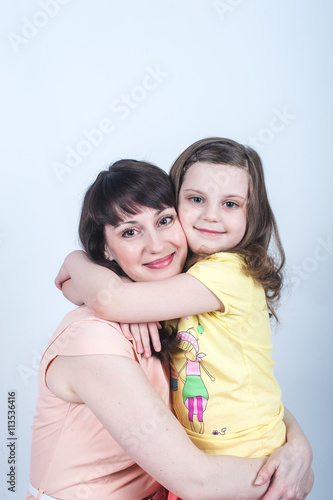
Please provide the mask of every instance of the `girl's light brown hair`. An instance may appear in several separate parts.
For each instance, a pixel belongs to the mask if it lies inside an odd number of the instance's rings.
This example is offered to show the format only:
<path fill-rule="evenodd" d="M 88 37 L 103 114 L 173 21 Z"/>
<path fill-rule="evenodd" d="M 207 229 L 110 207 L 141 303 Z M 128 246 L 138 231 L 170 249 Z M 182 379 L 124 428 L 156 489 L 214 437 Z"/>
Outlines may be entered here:
<path fill-rule="evenodd" d="M 277 319 L 274 307 L 280 296 L 283 281 L 282 274 L 282 269 L 285 262 L 285 255 L 279 235 L 275 218 L 269 203 L 264 178 L 264 174 L 261 160 L 259 156 L 251 147 L 243 145 L 229 139 L 215 137 L 197 141 L 185 150 L 176 160 L 170 170 L 170 176 L 175 189 L 177 199 L 186 173 L 193 164 L 200 162 L 229 165 L 244 169 L 249 175 L 249 187 L 247 207 L 247 226 L 244 236 L 238 245 L 229 251 L 243 255 L 245 264 L 244 271 L 264 287 L 266 295 L 268 307 L 272 315 Z M 191 264 L 203 257 L 193 256 Z M 274 252 L 272 248 L 268 251 L 271 242 L 274 246 Z"/>

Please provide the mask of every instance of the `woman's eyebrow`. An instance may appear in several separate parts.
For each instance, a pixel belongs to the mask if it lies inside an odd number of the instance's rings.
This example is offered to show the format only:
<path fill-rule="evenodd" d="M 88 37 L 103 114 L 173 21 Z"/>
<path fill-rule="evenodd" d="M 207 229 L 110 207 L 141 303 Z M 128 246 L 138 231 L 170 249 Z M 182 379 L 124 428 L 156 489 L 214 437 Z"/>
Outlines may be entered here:
<path fill-rule="evenodd" d="M 113 227 L 117 228 L 123 225 L 130 224 L 136 224 L 139 222 L 135 220 L 128 220 L 120 222 Z"/>
<path fill-rule="evenodd" d="M 138 224 L 141 222 L 137 220 L 124 220 L 126 221 L 122 221 L 115 225 L 114 227 L 117 228 L 123 225 L 130 224 Z M 156 211 L 154 215 L 156 216 L 160 215 L 163 211 L 168 210 L 168 208 L 174 208 L 172 207 L 164 207 L 164 208 L 157 210 Z"/>

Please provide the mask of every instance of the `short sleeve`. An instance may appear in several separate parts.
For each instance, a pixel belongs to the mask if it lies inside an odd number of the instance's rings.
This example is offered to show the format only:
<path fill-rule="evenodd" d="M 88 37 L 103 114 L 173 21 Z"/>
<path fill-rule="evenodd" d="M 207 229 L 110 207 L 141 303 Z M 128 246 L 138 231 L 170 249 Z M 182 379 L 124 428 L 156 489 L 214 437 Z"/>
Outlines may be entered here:
<path fill-rule="evenodd" d="M 88 319 L 72 323 L 55 336 L 52 339 L 44 354 L 43 361 L 49 364 L 52 359 L 58 355 L 65 356 L 74 356 L 106 354 L 113 355 L 118 355 L 136 359 L 136 357 L 132 342 L 128 340 L 124 337 L 117 324 L 95 319 Z"/>
<path fill-rule="evenodd" d="M 251 280 L 242 270 L 242 260 L 238 255 L 227 253 L 219 253 L 197 262 L 186 272 L 197 279 L 216 295 L 219 300 L 223 303 L 225 309 L 223 313 L 218 313 L 224 315 L 239 311 L 240 315 L 244 313 L 244 305 L 246 310 L 249 305 L 249 297 L 251 294 Z"/>

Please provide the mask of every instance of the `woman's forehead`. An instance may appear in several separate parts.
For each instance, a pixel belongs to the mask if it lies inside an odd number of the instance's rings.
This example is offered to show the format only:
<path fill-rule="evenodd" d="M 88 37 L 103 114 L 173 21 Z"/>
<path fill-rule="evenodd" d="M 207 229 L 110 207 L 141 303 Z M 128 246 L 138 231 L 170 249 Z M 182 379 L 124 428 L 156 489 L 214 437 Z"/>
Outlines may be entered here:
<path fill-rule="evenodd" d="M 141 220 L 151 218 L 155 218 L 159 216 L 163 212 L 168 209 L 175 210 L 175 207 L 167 205 L 162 205 L 162 203 L 160 207 L 151 207 L 137 204 L 133 206 L 130 210 L 126 210 L 119 207 L 116 208 L 116 221 L 115 226 L 119 226 L 126 223 L 135 223 Z"/>

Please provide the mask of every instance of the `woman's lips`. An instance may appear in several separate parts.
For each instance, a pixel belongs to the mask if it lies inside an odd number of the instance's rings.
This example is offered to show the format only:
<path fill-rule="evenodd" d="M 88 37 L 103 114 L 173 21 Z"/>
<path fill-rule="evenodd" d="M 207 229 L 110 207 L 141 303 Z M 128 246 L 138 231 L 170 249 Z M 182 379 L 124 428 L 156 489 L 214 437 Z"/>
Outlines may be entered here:
<path fill-rule="evenodd" d="M 144 266 L 149 268 L 152 269 L 161 269 L 167 267 L 172 263 L 175 253 L 173 252 L 173 253 L 168 255 L 165 257 L 143 264 Z"/>

